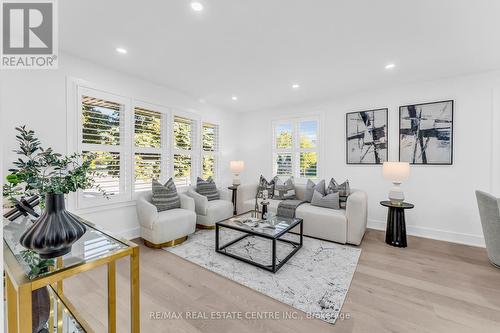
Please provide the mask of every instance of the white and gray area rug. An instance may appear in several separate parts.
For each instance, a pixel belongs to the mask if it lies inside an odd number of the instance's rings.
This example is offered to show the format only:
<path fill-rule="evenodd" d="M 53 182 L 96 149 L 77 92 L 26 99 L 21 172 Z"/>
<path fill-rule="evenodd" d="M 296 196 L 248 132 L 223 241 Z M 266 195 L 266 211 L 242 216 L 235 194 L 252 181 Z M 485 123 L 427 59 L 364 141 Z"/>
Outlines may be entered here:
<path fill-rule="evenodd" d="M 305 237 L 302 248 L 275 274 L 230 257 L 215 252 L 215 230 L 199 230 L 194 234 L 189 236 L 187 241 L 175 247 L 164 249 L 170 252 L 232 280 L 307 313 L 312 317 L 320 319 L 333 324 L 339 315 L 356 268 L 361 250 L 357 248 Z M 230 247 L 231 251 L 237 254 L 268 265 L 271 260 L 271 241 L 255 237 L 247 237 Z M 239 236 L 240 232 L 224 229 L 221 232 L 221 245 Z M 278 241 L 277 249 L 278 259 L 283 258 L 289 251 L 288 244 Z M 296 235 L 287 235 L 287 237 L 298 239 Z"/>

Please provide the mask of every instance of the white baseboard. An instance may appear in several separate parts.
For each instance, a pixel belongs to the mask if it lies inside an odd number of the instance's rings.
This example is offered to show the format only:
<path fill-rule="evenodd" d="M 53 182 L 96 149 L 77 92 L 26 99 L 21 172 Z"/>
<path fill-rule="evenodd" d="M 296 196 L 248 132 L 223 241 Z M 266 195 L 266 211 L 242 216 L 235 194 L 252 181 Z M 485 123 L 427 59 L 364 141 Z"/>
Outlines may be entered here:
<path fill-rule="evenodd" d="M 462 233 L 452 232 L 436 229 L 431 228 L 407 225 L 406 227 L 408 236 L 409 235 L 451 242 L 480 247 L 485 247 L 484 237 L 481 235 L 468 234 Z M 372 219 L 368 219 L 368 223 L 367 227 L 378 230 L 386 230 L 386 222 Z"/>
<path fill-rule="evenodd" d="M 138 228 L 132 228 L 118 233 L 118 237 L 119 236 L 128 240 L 131 240 L 140 237 L 140 228 L 136 227 Z"/>

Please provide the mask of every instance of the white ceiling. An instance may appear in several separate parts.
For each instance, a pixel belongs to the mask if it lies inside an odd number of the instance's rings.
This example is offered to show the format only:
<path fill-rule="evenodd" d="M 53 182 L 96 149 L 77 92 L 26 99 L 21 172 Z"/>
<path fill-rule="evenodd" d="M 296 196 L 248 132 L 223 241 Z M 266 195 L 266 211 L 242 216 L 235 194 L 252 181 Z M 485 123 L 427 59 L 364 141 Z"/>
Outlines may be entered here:
<path fill-rule="evenodd" d="M 60 13 L 60 46 L 63 51 L 148 80 L 180 90 L 194 97 L 223 108 L 238 111 L 247 111 L 288 105 L 321 99 L 374 88 L 500 68 L 500 0 L 490 0 L 200 0 L 206 8 L 201 12 L 193 12 L 190 7 L 190 0 L 139 1 L 109 0 L 59 1 Z M 126 48 L 129 54 L 120 55 L 114 49 L 119 46 Z M 384 69 L 385 64 L 396 63 L 396 68 L 390 71 Z M 290 85 L 296 82 L 302 86 L 294 91 Z M 232 94 L 238 96 L 237 102 L 231 99 Z"/>

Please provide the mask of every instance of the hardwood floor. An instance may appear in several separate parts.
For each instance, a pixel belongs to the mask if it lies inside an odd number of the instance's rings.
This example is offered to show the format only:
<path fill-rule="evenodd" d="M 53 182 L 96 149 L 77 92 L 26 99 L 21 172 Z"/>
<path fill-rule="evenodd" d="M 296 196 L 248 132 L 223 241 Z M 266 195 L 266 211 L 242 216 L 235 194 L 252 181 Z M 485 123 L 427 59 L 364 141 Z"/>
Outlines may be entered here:
<path fill-rule="evenodd" d="M 342 310 L 346 318 L 332 325 L 319 320 L 303 319 L 267 320 L 213 320 L 189 318 L 164 320 L 150 319 L 150 312 L 203 312 L 209 314 L 215 311 L 227 312 L 234 311 L 249 312 L 253 311 L 292 312 L 297 310 L 213 273 L 163 250 L 154 250 L 141 246 L 141 332 L 310 332 L 500 332 L 500 271 L 489 264 L 484 249 L 414 237 L 408 237 L 409 247 L 405 249 L 392 248 L 384 243 L 384 232 L 368 230 L 361 246 L 362 252 L 352 283 Z M 106 302 L 106 270 L 102 268 L 87 274 L 69 279 L 65 286 L 65 292 L 87 320 L 95 327 L 97 332 L 106 332 L 107 307 Z M 123 260 L 117 267 L 118 313 L 118 332 L 128 332 L 129 319 L 128 306 L 128 261 Z"/>

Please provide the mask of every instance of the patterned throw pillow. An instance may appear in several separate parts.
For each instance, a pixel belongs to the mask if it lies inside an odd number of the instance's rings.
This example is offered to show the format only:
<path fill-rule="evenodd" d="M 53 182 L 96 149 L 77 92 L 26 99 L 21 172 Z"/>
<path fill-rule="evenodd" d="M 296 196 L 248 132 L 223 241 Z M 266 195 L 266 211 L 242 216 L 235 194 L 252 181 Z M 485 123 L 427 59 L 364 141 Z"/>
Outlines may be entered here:
<path fill-rule="evenodd" d="M 348 179 L 341 184 L 337 183 L 334 178 L 332 178 L 326 190 L 326 194 L 331 193 L 339 192 L 339 197 L 348 197 L 350 194 L 350 187 Z"/>
<path fill-rule="evenodd" d="M 306 188 L 304 200 L 308 202 L 312 202 L 313 195 L 315 190 L 319 191 L 322 195 L 326 195 L 325 188 L 325 180 L 322 180 L 316 184 L 312 181 L 309 178 L 306 185 Z"/>
<path fill-rule="evenodd" d="M 202 195 L 207 197 L 208 201 L 217 200 L 221 199 L 215 183 L 211 176 L 206 180 L 201 179 L 203 178 L 198 177 L 197 179 L 196 192 Z"/>
<path fill-rule="evenodd" d="M 158 211 L 159 212 L 172 209 L 181 207 L 180 200 L 179 196 L 178 196 L 175 184 L 172 178 L 171 178 L 163 185 L 156 180 L 152 180 L 152 204 L 155 205 Z"/>
<path fill-rule="evenodd" d="M 283 200 L 290 199 L 296 199 L 295 190 L 294 180 L 293 176 L 292 176 L 285 181 L 284 181 L 277 176 L 274 179 L 275 183 L 273 199 Z"/>
<path fill-rule="evenodd" d="M 312 201 L 311 200 L 311 205 L 316 206 L 333 209 L 340 209 L 339 194 L 339 192 L 330 193 L 325 195 L 323 195 L 318 191 L 314 191 Z"/>
<path fill-rule="evenodd" d="M 262 198 L 263 196 L 263 191 L 266 190 L 268 191 L 268 198 L 273 198 L 274 192 L 275 182 L 275 178 L 268 182 L 262 175 L 260 177 L 257 194 L 256 198 Z"/>

